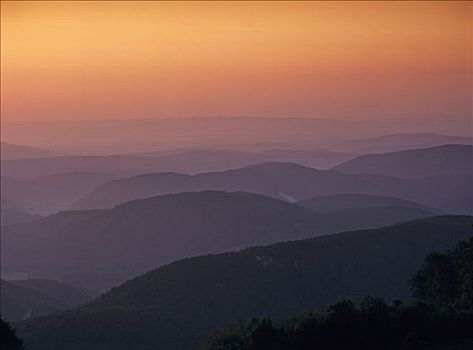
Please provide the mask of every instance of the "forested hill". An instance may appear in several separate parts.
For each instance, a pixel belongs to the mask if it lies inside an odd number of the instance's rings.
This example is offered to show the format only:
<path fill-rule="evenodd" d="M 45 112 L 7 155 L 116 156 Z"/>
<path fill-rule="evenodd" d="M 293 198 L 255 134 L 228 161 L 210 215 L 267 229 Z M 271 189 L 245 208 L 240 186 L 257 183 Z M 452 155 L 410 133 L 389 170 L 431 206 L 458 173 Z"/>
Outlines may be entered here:
<path fill-rule="evenodd" d="M 65 282 L 94 290 L 106 290 L 155 267 L 186 257 L 235 250 L 253 246 L 273 244 L 279 242 L 314 237 L 319 235 L 363 228 L 373 228 L 409 220 L 432 216 L 436 213 L 421 208 L 403 207 L 349 209 L 322 215 L 301 206 L 261 195 L 242 192 L 231 193 L 212 191 L 172 194 L 127 202 L 112 209 L 83 211 L 61 212 L 28 224 L 5 227 L 2 232 L 2 270 L 7 273 L 24 272 L 31 278 L 54 278 Z"/>
<path fill-rule="evenodd" d="M 410 295 L 407 281 L 420 267 L 424 258 L 433 251 L 443 251 L 472 235 L 473 216 L 443 216 L 414 221 L 374 230 L 362 230 L 244 250 L 239 252 L 204 256 L 181 260 L 149 272 L 113 289 L 94 302 L 70 311 L 18 324 L 21 337 L 29 344 L 31 350 L 82 349 L 96 350 L 127 349 L 145 350 L 158 348 L 169 349 L 189 349 L 217 330 L 241 320 L 257 317 L 271 317 L 276 319 L 310 309 L 323 309 L 339 298 L 350 298 L 356 301 L 369 294 L 388 299 L 407 299 Z"/>

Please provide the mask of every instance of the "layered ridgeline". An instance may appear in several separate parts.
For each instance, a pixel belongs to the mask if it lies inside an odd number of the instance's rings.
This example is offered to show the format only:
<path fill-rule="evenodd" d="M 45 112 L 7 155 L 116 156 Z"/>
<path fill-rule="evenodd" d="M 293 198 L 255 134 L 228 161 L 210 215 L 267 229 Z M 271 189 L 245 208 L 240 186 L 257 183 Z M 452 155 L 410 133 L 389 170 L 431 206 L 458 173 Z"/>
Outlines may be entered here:
<path fill-rule="evenodd" d="M 319 213 L 304 207 L 261 195 L 241 192 L 230 193 L 212 191 L 172 194 L 127 202 L 112 209 L 62 212 L 36 221 L 30 224 L 6 226 L 2 233 L 2 273 L 25 273 L 31 277 L 56 279 L 98 290 L 109 288 L 146 270 L 180 258 L 304 238 L 351 229 L 382 226 L 411 219 L 433 216 L 436 212 L 420 206 L 390 206 L 346 209 L 341 212 Z"/>
<path fill-rule="evenodd" d="M 171 350 L 190 349 L 217 330 L 241 320 L 257 317 L 270 317 L 276 320 L 287 315 L 305 311 L 325 308 L 339 298 L 351 298 L 356 302 L 369 293 L 390 300 L 395 298 L 408 299 L 410 294 L 406 281 L 419 269 L 425 256 L 434 251 L 444 251 L 461 240 L 467 240 L 472 234 L 473 216 L 445 216 L 419 220 L 373 230 L 356 231 L 244 250 L 239 252 L 204 256 L 181 260 L 149 272 L 113 289 L 95 301 L 70 311 L 17 324 L 20 336 L 26 341 L 30 350 L 81 349 L 99 350 L 124 349 L 149 350 L 159 348 Z"/>
<path fill-rule="evenodd" d="M 354 152 L 363 154 L 392 152 L 410 149 L 421 148 L 426 148 L 452 144 L 458 144 L 473 145 L 473 138 L 471 137 L 452 136 L 434 133 L 403 133 L 401 134 L 395 134 L 385 135 L 361 139 L 345 141 L 329 148 L 339 151 L 346 152 Z"/>
<path fill-rule="evenodd" d="M 272 148 L 283 147 L 291 148 L 305 146 L 313 148 L 330 145 L 348 140 L 363 139 L 379 135 L 407 133 L 445 133 L 451 135 L 469 136 L 471 125 L 469 120 L 447 118 L 433 122 L 429 119 L 419 120 L 412 118 L 398 118 L 387 120 L 344 120 L 309 118 L 274 117 L 200 117 L 187 118 L 115 120 L 105 120 L 29 122 L 3 121 L 3 127 L 8 131 L 9 141 L 16 143 L 28 143 L 72 153 L 77 152 L 84 154 L 116 154 L 128 152 L 145 152 L 179 147 L 188 149 L 226 147 L 235 149 L 256 150 L 268 145 Z M 457 141 L 449 138 L 443 141 Z M 419 138 L 415 136 L 410 139 Z"/>
<path fill-rule="evenodd" d="M 312 197 L 343 193 L 362 193 L 374 195 L 391 196 L 414 201 L 451 213 L 472 213 L 473 187 L 473 175 L 457 175 L 435 176 L 418 179 L 404 179 L 388 176 L 364 174 L 347 174 L 331 170 L 319 170 L 292 163 L 264 163 L 256 165 L 220 172 L 204 173 L 191 176 L 177 173 L 153 173 L 115 180 L 102 185 L 75 203 L 72 208 L 78 209 L 109 208 L 129 200 L 163 194 L 190 191 L 209 190 L 244 191 L 262 194 L 291 201 L 306 199 Z"/>
<path fill-rule="evenodd" d="M 42 158 L 58 156 L 60 153 L 40 148 L 33 147 L 22 145 L 8 143 L 4 142 L 0 142 L 0 158 L 2 161 L 6 160 L 23 159 Z"/>
<path fill-rule="evenodd" d="M 467 146 L 448 145 L 431 149 L 415 150 L 377 155 L 364 156 L 335 168 L 347 173 L 341 174 L 335 171 L 321 171 L 291 163 L 263 163 L 249 166 L 245 165 L 268 161 L 289 161 L 308 166 L 327 167 L 347 160 L 351 155 L 323 150 L 278 150 L 247 152 L 219 149 L 181 150 L 163 151 L 130 155 L 60 157 L 2 161 L 2 208 L 13 209 L 24 212 L 44 215 L 71 208 L 80 209 L 109 208 L 129 200 L 169 193 L 204 190 L 249 191 L 292 201 L 318 196 L 349 192 L 399 197 L 437 207 L 445 212 L 471 214 L 473 210 L 473 191 L 472 158 Z M 412 178 L 421 175 L 426 177 L 408 180 L 393 177 L 358 174 L 352 172 L 375 172 Z M 112 180 L 133 174 L 144 174 L 117 181 Z M 206 171 L 207 172 L 192 176 L 184 174 Z M 209 171 L 229 169 L 233 170 L 214 172 Z M 358 170 L 358 162 L 365 164 Z M 168 173 L 175 170 L 182 173 Z"/>
<path fill-rule="evenodd" d="M 357 193 L 341 193 L 332 195 L 322 196 L 307 199 L 296 202 L 299 205 L 313 210 L 319 213 L 328 213 L 346 210 L 352 210 L 356 208 L 362 209 L 365 208 L 384 208 L 394 206 L 412 208 L 418 208 L 426 210 L 435 211 L 435 209 L 420 204 L 415 202 L 393 197 L 381 196 Z"/>
<path fill-rule="evenodd" d="M 203 149 L 182 149 L 140 153 L 108 155 L 66 156 L 35 159 L 25 159 L 3 160 L 3 175 L 10 177 L 31 179 L 55 174 L 81 172 L 112 174 L 118 176 L 127 176 L 152 172 L 179 172 L 190 174 L 202 172 L 219 171 L 246 166 L 263 162 L 273 161 L 294 162 L 313 167 L 327 169 L 355 157 L 351 153 L 335 152 L 324 149 L 275 149 L 250 151 L 216 148 Z M 263 147 L 272 147 L 270 144 Z"/>
<path fill-rule="evenodd" d="M 44 158 L 8 160 L 2 159 L 1 196 L 3 208 L 46 215 L 70 208 L 71 204 L 102 184 L 122 176 L 126 176 L 161 171 L 176 171 L 186 173 L 191 173 L 207 171 L 216 171 L 245 166 L 266 161 L 292 161 L 315 167 L 328 168 L 352 158 L 351 154 L 333 152 L 321 149 L 316 150 L 280 149 L 263 151 L 247 152 L 223 149 L 204 149 L 188 150 L 184 149 L 124 155 L 90 156 L 68 156 Z"/>
<path fill-rule="evenodd" d="M 2 318 L 8 321 L 14 321 L 36 317 L 42 315 L 64 310 L 80 305 L 92 298 L 90 295 L 82 290 L 72 287 L 66 284 L 51 280 L 36 279 L 32 280 L 7 281 L 0 280 L 0 302 Z"/>
<path fill-rule="evenodd" d="M 345 230 L 350 230 L 356 228 L 372 228 L 386 226 L 395 223 L 394 218 L 404 217 L 405 221 L 413 219 L 425 211 L 437 214 L 442 214 L 438 210 L 414 202 L 393 197 L 380 196 L 352 193 L 344 193 L 340 194 L 316 197 L 303 200 L 296 202 L 296 204 L 313 210 L 316 212 L 324 215 L 324 219 L 330 222 L 338 223 L 337 228 Z"/>
<path fill-rule="evenodd" d="M 69 173 L 62 173 L 40 177 L 33 179 L 19 179 L 2 176 L 1 181 L 2 190 L 1 194 L 2 208 L 33 213 L 48 214 L 66 209 L 74 202 L 84 195 L 98 186 L 116 178 L 116 176 L 102 173 L 78 172 L 73 172 Z M 8 165 L 4 165 L 1 170 L 8 169 Z"/>
<path fill-rule="evenodd" d="M 381 154 L 369 154 L 358 157 L 336 166 L 332 169 L 348 173 L 361 173 L 394 176 L 405 178 L 420 178 L 424 177 L 448 175 L 473 174 L 473 145 L 453 145 L 444 145 L 431 148 L 406 150 Z"/>

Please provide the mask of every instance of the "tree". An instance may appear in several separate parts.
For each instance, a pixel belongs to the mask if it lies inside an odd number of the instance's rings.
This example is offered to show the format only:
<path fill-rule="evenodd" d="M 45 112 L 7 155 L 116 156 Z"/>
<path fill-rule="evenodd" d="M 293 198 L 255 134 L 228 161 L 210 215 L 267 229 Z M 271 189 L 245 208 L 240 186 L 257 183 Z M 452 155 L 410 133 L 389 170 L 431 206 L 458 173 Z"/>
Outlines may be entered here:
<path fill-rule="evenodd" d="M 409 282 L 415 298 L 438 307 L 445 308 L 454 308 L 472 311 L 473 307 L 473 238 L 468 242 L 460 242 L 456 247 L 445 254 L 433 253 L 426 258 L 421 268 Z"/>

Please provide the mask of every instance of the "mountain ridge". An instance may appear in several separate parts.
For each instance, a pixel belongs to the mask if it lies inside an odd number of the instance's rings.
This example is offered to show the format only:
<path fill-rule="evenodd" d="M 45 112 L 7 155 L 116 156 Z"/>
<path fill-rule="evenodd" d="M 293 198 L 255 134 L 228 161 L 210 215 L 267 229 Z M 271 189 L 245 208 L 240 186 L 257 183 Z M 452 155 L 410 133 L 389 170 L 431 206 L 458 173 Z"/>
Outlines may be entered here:
<path fill-rule="evenodd" d="M 190 191 L 212 190 L 229 191 L 243 191 L 256 193 L 278 198 L 298 200 L 319 196 L 350 192 L 384 196 L 390 196 L 417 202 L 424 205 L 434 207 L 446 212 L 473 214 L 473 175 L 453 175 L 439 176 L 422 179 L 403 179 L 385 175 L 365 174 L 349 174 L 334 170 L 319 170 L 293 163 L 269 162 L 218 172 L 203 173 L 194 175 L 154 173 L 123 178 L 105 183 L 84 196 L 72 205 L 71 209 L 110 208 L 122 202 L 157 195 Z M 430 188 L 437 188 L 437 192 L 433 193 Z"/>
<path fill-rule="evenodd" d="M 322 309 L 340 298 L 349 297 L 357 301 L 369 294 L 391 299 L 409 299 L 410 293 L 406 282 L 421 265 L 425 256 L 434 251 L 443 251 L 472 235 L 473 216 L 441 216 L 407 222 L 372 230 L 361 230 L 259 247 L 248 248 L 241 251 L 182 259 L 150 271 L 111 290 L 93 302 L 82 307 L 55 315 L 17 324 L 20 334 L 31 346 L 32 350 L 54 350 L 66 346 L 73 350 L 84 348 L 93 350 L 126 349 L 148 350 L 159 346 L 171 350 L 189 349 L 219 329 L 243 319 L 258 317 L 278 318 L 310 309 Z M 88 336 L 69 338 L 70 334 L 79 331 Z M 62 332 L 50 332 L 60 326 Z M 130 330 L 130 323 L 138 326 Z"/>
<path fill-rule="evenodd" d="M 2 268 L 6 273 L 35 271 L 31 277 L 51 278 L 65 281 L 73 285 L 80 282 L 92 289 L 101 290 L 152 267 L 161 265 L 181 257 L 239 249 L 250 246 L 271 244 L 280 241 L 293 240 L 342 231 L 348 228 L 375 227 L 416 218 L 434 216 L 435 212 L 406 207 L 393 207 L 383 213 L 371 208 L 327 215 L 319 214 L 310 209 L 273 198 L 253 193 L 238 192 L 204 191 L 169 194 L 130 201 L 109 209 L 63 212 L 46 217 L 30 224 L 3 227 L 2 244 L 10 248 L 2 251 Z M 101 270 L 108 272 L 101 277 Z"/>
<path fill-rule="evenodd" d="M 427 148 L 413 149 L 377 154 L 369 154 L 360 156 L 338 165 L 331 169 L 348 173 L 367 173 L 381 175 L 397 176 L 403 178 L 419 178 L 436 175 L 473 174 L 473 145 L 450 144 Z"/>

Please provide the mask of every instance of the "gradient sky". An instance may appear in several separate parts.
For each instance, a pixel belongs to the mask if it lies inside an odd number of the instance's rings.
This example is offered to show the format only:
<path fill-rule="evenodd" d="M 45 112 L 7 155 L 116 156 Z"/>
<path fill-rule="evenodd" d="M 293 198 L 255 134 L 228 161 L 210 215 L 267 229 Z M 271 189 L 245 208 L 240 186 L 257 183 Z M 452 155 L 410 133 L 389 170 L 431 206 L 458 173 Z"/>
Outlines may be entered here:
<path fill-rule="evenodd" d="M 414 118 L 470 118 L 472 105 L 472 2 L 466 2 L 327 2 L 174 2 L 38 2 L 2 1 L 1 16 L 2 120 L 64 120 L 83 119 L 239 116 L 255 116 L 378 119 L 405 117 Z"/>

